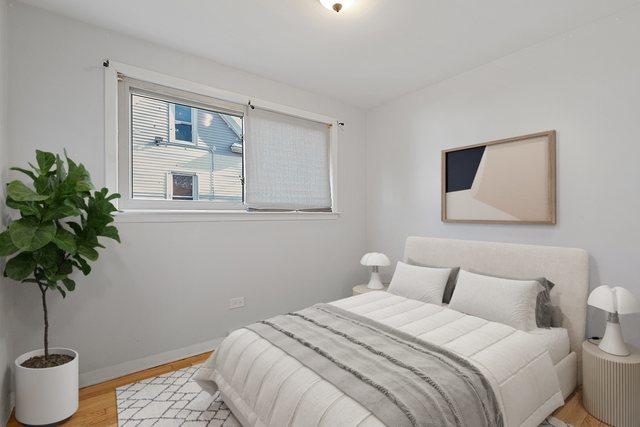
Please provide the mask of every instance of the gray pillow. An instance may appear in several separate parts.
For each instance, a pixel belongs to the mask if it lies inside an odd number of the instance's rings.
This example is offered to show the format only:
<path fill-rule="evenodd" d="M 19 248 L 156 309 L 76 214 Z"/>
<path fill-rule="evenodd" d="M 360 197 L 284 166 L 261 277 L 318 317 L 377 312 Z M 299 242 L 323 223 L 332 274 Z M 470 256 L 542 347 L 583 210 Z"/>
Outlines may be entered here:
<path fill-rule="evenodd" d="M 444 291 L 442 303 L 449 304 L 454 290 L 460 268 L 459 266 L 445 266 L 429 265 L 421 263 L 410 258 L 406 260 L 408 264 L 418 266 L 433 268 L 452 268 Z"/>
<path fill-rule="evenodd" d="M 478 271 L 470 270 L 471 272 L 488 276 L 506 279 L 517 280 L 535 280 L 542 286 L 543 290 L 537 295 L 536 312 L 536 323 L 539 328 L 552 328 L 554 317 L 554 308 L 551 301 L 550 291 L 556 285 L 544 277 L 532 279 L 527 279 L 508 277 L 502 277 L 483 273 Z"/>

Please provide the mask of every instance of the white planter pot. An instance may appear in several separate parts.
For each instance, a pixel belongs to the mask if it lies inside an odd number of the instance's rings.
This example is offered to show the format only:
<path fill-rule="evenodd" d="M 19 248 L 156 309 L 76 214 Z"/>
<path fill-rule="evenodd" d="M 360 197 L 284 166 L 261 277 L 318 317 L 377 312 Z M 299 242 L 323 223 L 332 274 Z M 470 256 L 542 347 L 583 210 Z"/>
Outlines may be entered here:
<path fill-rule="evenodd" d="M 45 354 L 43 349 L 33 351 L 23 354 L 15 360 L 15 368 L 16 402 L 15 413 L 17 420 L 24 424 L 35 425 L 53 424 L 61 421 L 73 415 L 78 410 L 78 354 L 74 350 L 61 348 L 50 348 L 50 354 L 63 354 L 74 356 L 73 360 L 63 365 L 50 368 L 35 369 L 19 366 L 25 361 L 32 357 Z"/>

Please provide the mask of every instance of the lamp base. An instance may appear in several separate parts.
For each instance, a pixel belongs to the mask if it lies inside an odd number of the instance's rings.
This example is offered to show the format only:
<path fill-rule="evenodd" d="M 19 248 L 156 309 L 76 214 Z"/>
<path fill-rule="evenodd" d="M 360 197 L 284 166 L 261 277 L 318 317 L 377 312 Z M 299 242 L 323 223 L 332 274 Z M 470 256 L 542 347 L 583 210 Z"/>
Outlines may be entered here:
<path fill-rule="evenodd" d="M 630 352 L 627 347 L 622 336 L 621 329 L 617 313 L 609 313 L 605 333 L 598 347 L 603 351 L 607 353 L 619 356 L 628 356 Z"/>
<path fill-rule="evenodd" d="M 370 280 L 367 286 L 368 289 L 378 290 L 382 290 L 384 289 L 384 285 L 381 281 L 379 273 L 375 271 L 372 271 Z"/>

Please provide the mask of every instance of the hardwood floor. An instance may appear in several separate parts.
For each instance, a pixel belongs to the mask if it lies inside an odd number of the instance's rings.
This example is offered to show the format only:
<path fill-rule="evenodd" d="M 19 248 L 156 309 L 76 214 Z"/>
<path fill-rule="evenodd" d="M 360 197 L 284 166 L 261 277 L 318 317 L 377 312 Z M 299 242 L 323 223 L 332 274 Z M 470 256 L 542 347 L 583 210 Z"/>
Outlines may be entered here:
<path fill-rule="evenodd" d="M 152 368 L 88 387 L 82 388 L 79 395 L 80 400 L 78 411 L 70 418 L 59 425 L 67 426 L 118 426 L 115 389 L 120 386 L 180 369 L 200 363 L 207 359 L 210 353 L 205 353 L 195 356 Z M 565 405 L 557 410 L 553 415 L 575 427 L 604 427 L 608 425 L 597 420 L 587 413 L 581 403 L 582 396 L 581 390 L 577 390 L 567 401 Z M 21 425 L 12 414 L 7 426 L 13 427 Z"/>

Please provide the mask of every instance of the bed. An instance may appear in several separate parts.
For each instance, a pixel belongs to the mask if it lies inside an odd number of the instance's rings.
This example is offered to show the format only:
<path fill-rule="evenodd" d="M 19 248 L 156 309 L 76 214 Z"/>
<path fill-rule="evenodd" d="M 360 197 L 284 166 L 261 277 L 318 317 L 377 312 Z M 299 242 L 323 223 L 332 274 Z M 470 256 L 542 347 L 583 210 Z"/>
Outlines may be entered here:
<path fill-rule="evenodd" d="M 404 257 L 426 265 L 459 266 L 505 277 L 546 277 L 556 285 L 551 294 L 554 305 L 560 308 L 562 327 L 524 331 L 452 310 L 445 306 L 430 304 L 379 291 L 347 298 L 329 303 L 333 309 L 367 321 L 371 321 L 423 343 L 440 348 L 463 359 L 479 371 L 488 382 L 497 402 L 501 417 L 500 424 L 508 426 L 537 426 L 563 403 L 579 382 L 578 367 L 586 320 L 586 302 L 588 287 L 588 256 L 584 250 L 577 249 L 418 237 L 409 237 L 406 243 Z M 295 358 L 251 329 L 243 328 L 229 334 L 198 374 L 199 383 L 219 389 L 224 401 L 243 425 L 373 426 L 386 425 L 367 406 L 348 395 Z M 463 425 L 473 425 L 467 420 Z"/>

